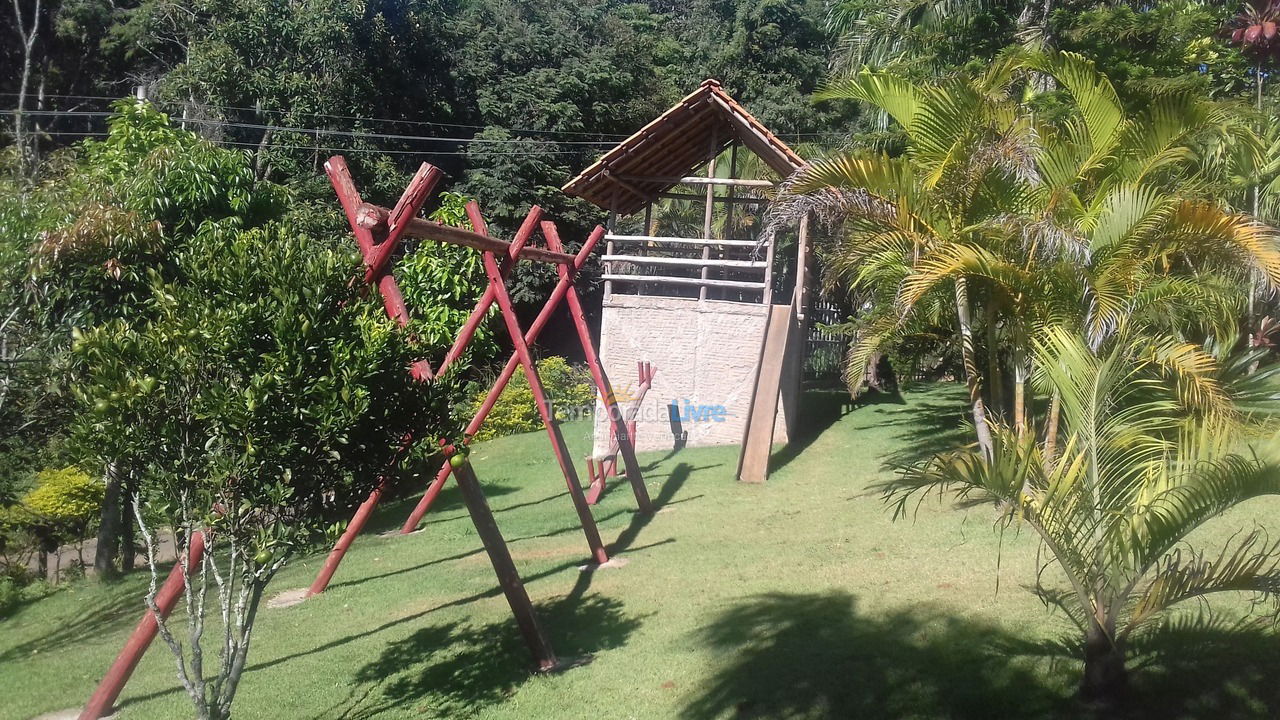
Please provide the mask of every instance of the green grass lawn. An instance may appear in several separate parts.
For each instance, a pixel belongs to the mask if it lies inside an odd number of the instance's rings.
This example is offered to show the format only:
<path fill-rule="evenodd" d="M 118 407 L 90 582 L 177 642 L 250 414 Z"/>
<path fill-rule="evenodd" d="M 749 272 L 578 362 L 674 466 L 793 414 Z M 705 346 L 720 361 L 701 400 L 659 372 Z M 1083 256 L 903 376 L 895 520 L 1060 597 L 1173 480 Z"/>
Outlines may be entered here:
<path fill-rule="evenodd" d="M 452 485 L 429 515 L 424 531 L 404 537 L 367 534 L 354 545 L 328 592 L 297 607 L 263 611 L 236 707 L 240 718 L 837 718 L 1079 717 L 1070 697 L 1079 665 L 1055 660 L 1047 644 L 1064 626 L 1020 585 L 1034 580 L 1038 545 L 1023 532 L 997 532 L 990 509 L 957 510 L 948 502 L 926 501 L 915 517 L 895 522 L 870 486 L 891 476 L 888 465 L 918 458 L 963 438 L 963 389 L 948 385 L 906 394 L 905 401 L 849 409 L 812 401 L 808 435 L 775 455 L 775 471 L 765 486 L 744 486 L 733 481 L 737 448 L 708 448 L 642 456 L 650 493 L 661 510 L 650 518 L 639 515 L 625 481 L 615 481 L 595 512 L 606 541 L 626 567 L 583 574 L 588 549 L 542 433 L 500 439 L 477 447 L 472 459 L 557 653 L 591 661 L 557 675 L 530 676 L 529 660 L 456 489 Z M 24 718 L 84 702 L 139 616 L 143 576 L 107 586 L 81 582 L 32 604 L 0 624 L 0 718 Z M 1170 635 L 1137 676 L 1139 713 L 1152 717 L 1271 717 L 1280 704 L 1280 658 L 1273 637 L 1190 630 Z M 121 699 L 121 719 L 191 717 L 167 648 L 157 641 L 143 661 Z M 1257 503 L 1203 530 L 1200 539 L 1223 538 L 1241 526 L 1274 518 L 1280 502 Z M 269 594 L 309 584 L 323 556 L 297 560 L 275 580 Z M 374 530 L 397 528 L 413 500 L 382 507 Z M 590 427 L 579 422 L 564 429 L 577 454 L 588 448 Z"/>

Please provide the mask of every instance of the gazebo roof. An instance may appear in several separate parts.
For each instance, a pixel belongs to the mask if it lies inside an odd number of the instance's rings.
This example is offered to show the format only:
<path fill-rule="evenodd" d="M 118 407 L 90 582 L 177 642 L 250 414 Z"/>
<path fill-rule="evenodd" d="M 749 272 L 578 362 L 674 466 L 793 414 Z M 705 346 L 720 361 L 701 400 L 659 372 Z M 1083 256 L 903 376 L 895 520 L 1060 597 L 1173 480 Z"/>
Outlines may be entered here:
<path fill-rule="evenodd" d="M 734 141 L 739 141 L 780 175 L 786 176 L 798 169 L 804 161 L 724 91 L 717 80 L 707 79 L 695 91 L 605 154 L 561 188 L 566 194 L 581 197 L 604 209 L 611 209 L 623 215 L 632 213 L 679 183 L 679 178 L 706 162 L 713 144 L 717 154 Z"/>

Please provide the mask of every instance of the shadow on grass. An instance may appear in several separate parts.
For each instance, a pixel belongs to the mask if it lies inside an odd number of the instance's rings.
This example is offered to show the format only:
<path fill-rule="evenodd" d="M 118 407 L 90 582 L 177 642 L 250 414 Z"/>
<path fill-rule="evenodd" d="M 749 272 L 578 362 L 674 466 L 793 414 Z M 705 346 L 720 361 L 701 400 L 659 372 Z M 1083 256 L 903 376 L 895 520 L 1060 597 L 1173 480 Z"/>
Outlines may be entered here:
<path fill-rule="evenodd" d="M 972 427 L 969 421 L 962 388 L 956 393 L 953 388 L 945 387 L 907 396 L 906 401 L 900 408 L 890 409 L 883 404 L 870 408 L 860 408 L 858 412 L 873 412 L 877 414 L 876 426 L 891 427 L 897 431 L 890 449 L 886 449 L 881 457 L 883 468 L 890 469 L 917 464 L 943 452 L 954 450 L 974 441 Z"/>
<path fill-rule="evenodd" d="M 1134 663 L 1135 704 L 1128 715 L 1135 718 L 1155 720 L 1166 718 L 1276 718 L 1280 710 L 1280 639 L 1274 631 L 1257 626 L 1206 626 L 1193 622 L 1163 628 L 1146 641 Z"/>
<path fill-rule="evenodd" d="M 1126 720 L 1164 720 L 1168 718 L 1204 719 L 1275 718 L 1280 708 L 1280 638 L 1269 622 L 1234 622 L 1208 614 L 1181 617 L 1150 630 L 1130 643 L 1128 661 L 1132 691 L 1124 704 L 1105 716 Z M 1010 656 L 1035 657 L 1064 670 L 1074 683 L 1082 674 L 1082 645 L 1079 637 L 1067 637 L 1060 641 L 1022 642 L 1015 640 L 1001 649 Z"/>
<path fill-rule="evenodd" d="M 1015 663 L 991 650 L 1002 631 L 921 607 L 876 617 L 858 615 L 855 598 L 841 591 L 822 594 L 771 594 L 754 597 L 724 612 L 703 629 L 700 641 L 725 658 L 725 666 L 704 685 L 680 715 L 689 718 L 994 718 L 1067 717 L 1061 682 L 1057 687 L 1029 662 Z"/>
<path fill-rule="evenodd" d="M 381 502 L 369 519 L 363 534 L 380 534 L 399 530 L 426 490 L 426 482 L 419 484 L 408 485 L 399 489 L 396 499 Z M 456 521 L 468 517 L 460 491 L 450 476 L 435 499 L 427 516 L 419 525 L 419 529 L 433 524 Z M 499 497 L 520 491 L 519 486 L 497 483 L 485 483 L 484 488 L 487 497 Z M 449 513 L 455 514 L 442 518 L 438 516 Z"/>
<path fill-rule="evenodd" d="M 8 648 L 0 653 L 0 662 L 17 660 L 36 653 L 52 651 L 80 644 L 87 638 L 111 634 L 135 623 L 142 617 L 145 607 L 143 599 L 146 589 L 144 578 L 150 573 L 145 567 L 132 576 L 105 583 L 100 588 L 91 588 L 93 580 L 78 580 L 70 587 L 54 592 L 93 592 L 79 604 L 80 611 L 71 616 L 58 616 L 56 623 L 48 623 L 48 631 L 41 635 Z M 22 613 L 29 608 L 23 607 L 0 623 L 0 632 L 4 632 L 4 623 L 21 621 Z M 159 568 L 160 579 L 167 577 L 171 564 Z"/>
<path fill-rule="evenodd" d="M 324 653 L 362 639 L 392 630 L 444 609 L 465 606 L 482 599 L 494 598 L 502 595 L 501 589 L 496 585 L 490 589 L 440 604 L 422 611 L 390 620 L 378 626 L 331 640 L 308 649 L 251 664 L 246 669 L 246 673 L 285 664 L 294 659 Z M 577 569 L 582 563 L 581 559 L 563 563 L 533 574 L 523 575 L 523 580 L 526 585 L 568 570 Z M 142 695 L 125 698 L 117 705 L 117 710 L 157 698 L 182 692 L 182 688 L 176 685 L 170 688 Z M 504 627 L 509 636 L 498 638 L 496 629 L 488 641 L 492 643 L 513 643 L 513 647 L 523 648 L 513 619 L 508 628 L 501 622 L 492 627 Z M 567 659 L 574 655 L 575 642 L 563 643 L 555 629 L 551 628 L 553 646 Z M 631 548 L 631 552 L 638 552 L 673 542 L 669 539 Z M 550 609 L 551 617 L 544 617 L 544 622 L 558 616 L 565 616 L 556 604 Z M 572 604 L 577 598 L 567 596 L 559 602 Z M 576 620 L 572 623 L 565 622 L 576 627 Z M 577 530 L 576 526 L 565 530 Z"/>
<path fill-rule="evenodd" d="M 856 406 L 846 390 L 836 391 L 806 391 L 799 402 L 803 410 L 797 420 L 795 431 L 785 446 L 772 454 L 769 460 L 769 473 L 775 472 L 785 466 L 805 451 L 820 435 L 848 413 Z"/>
<path fill-rule="evenodd" d="M 423 628 L 406 638 L 390 643 L 379 658 L 359 669 L 352 680 L 354 686 L 346 699 L 323 716 L 350 719 L 370 718 L 393 709 L 415 716 L 451 717 L 476 715 L 483 707 L 502 703 L 531 677 L 531 662 L 527 648 L 522 643 L 513 619 L 487 624 L 438 624 Z M 625 615 L 620 601 L 594 596 L 585 600 L 564 598 L 538 607 L 538 612 L 554 636 L 557 654 L 566 660 L 621 646 L 639 626 L 639 620 Z"/>

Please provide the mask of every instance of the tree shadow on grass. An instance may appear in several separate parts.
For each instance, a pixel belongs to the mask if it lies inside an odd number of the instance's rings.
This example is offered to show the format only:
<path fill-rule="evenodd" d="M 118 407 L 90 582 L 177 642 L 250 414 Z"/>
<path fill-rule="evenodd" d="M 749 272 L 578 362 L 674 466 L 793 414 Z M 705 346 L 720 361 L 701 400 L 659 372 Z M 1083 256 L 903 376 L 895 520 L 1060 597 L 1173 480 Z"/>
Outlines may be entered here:
<path fill-rule="evenodd" d="M 891 410 L 881 407 L 873 410 L 887 416 L 883 421 L 875 423 L 880 426 L 893 426 L 902 430 L 896 434 L 890 449 L 886 449 L 881 458 L 883 469 L 894 469 L 919 463 L 941 453 L 953 450 L 974 442 L 973 432 L 962 397 L 957 401 L 931 394 L 927 396 L 909 398 L 905 406 Z"/>
<path fill-rule="evenodd" d="M 841 591 L 822 594 L 772 594 L 754 597 L 724 612 L 703 630 L 701 642 L 726 658 L 724 666 L 699 692 L 681 714 L 688 718 L 1045 718 L 1072 717 L 1063 683 L 1038 671 L 1034 661 L 1015 661 L 994 651 L 1004 632 L 994 627 L 948 615 L 924 606 L 875 617 L 859 615 L 854 597 Z"/>
<path fill-rule="evenodd" d="M 404 639 L 391 643 L 378 659 L 357 670 L 353 679 L 354 686 L 347 699 L 323 716 L 350 719 L 374 717 L 395 707 L 414 716 L 441 717 L 472 716 L 483 707 L 503 702 L 531 677 L 532 663 L 527 649 L 521 642 L 513 619 L 485 624 L 442 623 L 423 628 Z M 538 607 L 538 613 L 548 629 L 559 657 L 566 660 L 621 646 L 640 625 L 639 619 L 626 615 L 619 600 L 595 596 L 586 599 L 564 598 Z"/>
<path fill-rule="evenodd" d="M 400 529 L 426 489 L 426 482 L 419 484 L 406 485 L 398 490 L 395 498 L 380 503 L 368 520 L 364 534 L 382 534 Z M 449 478 L 434 501 L 428 514 L 419 525 L 419 529 L 432 524 L 455 521 L 467 517 L 465 504 L 455 482 Z M 484 490 L 487 497 L 499 497 L 520 491 L 519 486 L 499 483 L 484 483 Z M 438 517 L 450 513 L 454 514 L 444 518 Z"/>
<path fill-rule="evenodd" d="M 73 615 L 59 617 L 54 621 L 47 621 L 48 632 L 15 645 L 0 652 L 0 662 L 17 660 L 36 653 L 53 651 L 81 644 L 88 638 L 109 635 L 138 621 L 145 611 L 144 596 L 147 588 L 143 580 L 150 573 L 145 567 L 133 576 L 104 584 L 97 592 L 78 604 L 80 610 Z M 0 632 L 5 632 L 4 624 L 21 622 L 24 607 L 0 623 Z M 83 592 L 85 588 L 76 586 L 89 584 L 94 581 L 82 580 L 59 592 Z M 171 565 L 160 566 L 159 574 L 162 579 L 167 576 Z"/>
<path fill-rule="evenodd" d="M 1211 625 L 1189 622 L 1163 628 L 1147 640 L 1136 659 L 1134 676 L 1135 702 L 1129 713 L 1130 717 L 1153 720 L 1171 718 L 1276 718 L 1280 710 L 1280 637 L 1268 627 L 1242 625 L 1230 627 L 1224 623 Z"/>
<path fill-rule="evenodd" d="M 1131 691 L 1124 705 L 1105 714 L 1107 718 L 1134 720 L 1276 718 L 1280 708 L 1280 637 L 1269 622 L 1236 622 L 1209 613 L 1183 616 L 1147 632 L 1130 643 L 1128 661 Z M 1081 676 L 1083 650 L 1080 638 L 1072 636 L 1059 641 L 1016 642 L 1004 648 L 1009 655 L 1042 658 L 1064 670 L 1074 683 Z"/>

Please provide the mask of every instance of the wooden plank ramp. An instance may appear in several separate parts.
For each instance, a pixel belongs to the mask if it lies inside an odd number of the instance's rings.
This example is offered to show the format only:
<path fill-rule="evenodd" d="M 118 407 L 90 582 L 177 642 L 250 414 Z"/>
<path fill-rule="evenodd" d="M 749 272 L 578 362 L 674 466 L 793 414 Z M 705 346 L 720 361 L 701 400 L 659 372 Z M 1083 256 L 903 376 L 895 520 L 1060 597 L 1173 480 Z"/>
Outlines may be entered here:
<path fill-rule="evenodd" d="M 739 459 L 737 476 L 739 481 L 749 483 L 764 483 L 767 477 L 786 354 L 791 335 L 796 326 L 794 308 L 791 304 L 771 306 L 765 329 L 765 338 L 762 348 Z"/>

